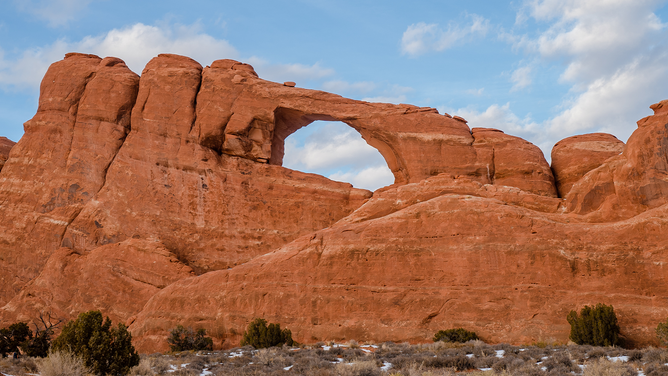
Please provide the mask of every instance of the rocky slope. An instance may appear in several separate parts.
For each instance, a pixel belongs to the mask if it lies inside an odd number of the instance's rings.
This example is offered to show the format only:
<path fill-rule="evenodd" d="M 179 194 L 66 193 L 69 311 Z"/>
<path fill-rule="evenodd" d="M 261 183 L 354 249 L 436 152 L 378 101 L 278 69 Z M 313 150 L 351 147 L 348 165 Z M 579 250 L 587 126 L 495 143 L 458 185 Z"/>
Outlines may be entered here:
<path fill-rule="evenodd" d="M 601 302 L 615 305 L 623 333 L 634 344 L 652 343 L 654 326 L 668 316 L 666 273 L 662 267 L 668 262 L 665 182 L 668 100 L 652 106 L 656 115 L 643 119 L 626 146 L 611 135 L 594 134 L 568 138 L 555 146 L 551 167 L 536 146 L 497 130 L 468 127 L 466 120 L 416 106 L 367 103 L 260 79 L 250 65 L 222 59 L 205 68 L 185 56 L 159 55 L 137 76 L 118 59 L 72 53 L 50 67 L 42 83 L 39 108 L 0 173 L 0 305 L 0 324 L 32 319 L 42 311 L 68 318 L 93 308 L 129 325 L 141 351 L 166 350 L 165 335 L 177 324 L 206 328 L 218 347 L 236 346 L 247 322 L 261 316 L 290 328 L 299 342 L 333 339 L 425 341 L 437 330 L 461 325 L 493 342 L 567 341 L 569 328 L 565 318 L 569 310 Z M 372 193 L 322 177 L 281 168 L 285 137 L 315 120 L 340 120 L 357 130 L 367 142 L 381 152 L 395 176 L 395 184 Z"/>

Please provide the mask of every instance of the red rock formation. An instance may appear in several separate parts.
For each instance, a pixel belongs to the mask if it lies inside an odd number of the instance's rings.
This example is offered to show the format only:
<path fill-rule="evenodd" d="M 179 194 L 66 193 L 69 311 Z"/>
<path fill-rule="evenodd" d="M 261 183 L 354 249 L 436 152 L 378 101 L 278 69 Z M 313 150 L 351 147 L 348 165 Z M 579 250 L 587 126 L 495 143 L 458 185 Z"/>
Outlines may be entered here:
<path fill-rule="evenodd" d="M 62 236 L 67 227 L 105 182 L 106 171 L 121 146 L 130 125 L 130 111 L 134 103 L 139 77 L 128 69 L 121 60 L 113 58 L 101 59 L 93 55 L 68 54 L 64 60 L 54 63 L 47 72 L 42 82 L 38 113 L 24 125 L 25 134 L 12 150 L 13 158 L 8 160 L 0 175 L 0 200 L 3 204 L 0 213 L 0 243 L 3 247 L 0 263 L 0 304 L 6 303 L 30 280 L 36 276 L 53 251 L 61 247 Z"/>
<path fill-rule="evenodd" d="M 541 150 L 536 146 L 520 138 L 508 135 L 499 130 L 484 128 L 472 128 L 472 134 L 475 140 L 473 144 L 477 154 L 477 164 L 482 166 L 482 175 L 485 183 L 506 186 L 517 187 L 525 191 L 550 197 L 557 197 L 554 180 L 550 167 L 546 161 Z"/>
<path fill-rule="evenodd" d="M 142 240 L 129 239 L 123 242 L 102 246 L 89 253 L 81 255 L 68 248 L 61 248 L 53 253 L 42 269 L 40 275 L 28 283 L 3 309 L 4 319 L 9 322 L 28 321 L 47 311 L 56 317 L 76 317 L 79 313 L 91 310 L 102 310 L 115 322 L 125 322 L 142 309 L 147 300 L 157 292 L 176 281 L 194 275 L 191 269 L 179 262 L 175 255 L 170 252 L 160 243 Z"/>
<path fill-rule="evenodd" d="M 16 143 L 10 140 L 5 137 L 0 137 L 0 172 L 6 161 L 9 157 L 9 153 L 12 148 Z"/>
<path fill-rule="evenodd" d="M 666 178 L 668 171 L 668 161 L 666 157 L 668 150 L 668 99 L 651 106 L 655 114 L 638 121 L 638 128 L 629 139 L 623 153 L 608 160 L 599 167 L 591 171 L 575 184 L 565 198 L 567 210 L 575 213 L 586 215 L 589 221 L 602 222 L 630 218 L 648 210 L 668 203 L 668 182 Z"/>
<path fill-rule="evenodd" d="M 603 133 L 594 133 L 569 137 L 555 144 L 551 153 L 552 168 L 560 197 L 566 197 L 572 186 L 580 180 L 585 174 L 601 165 L 608 159 L 622 153 L 625 144 L 612 135 Z"/>
<path fill-rule="evenodd" d="M 600 302 L 614 305 L 624 335 L 639 344 L 652 343 L 656 324 L 668 315 L 668 306 L 666 302 L 668 253 L 664 233 L 668 228 L 666 209 L 653 211 L 629 221 L 603 225 L 582 223 L 558 214 L 545 214 L 505 203 L 498 199 L 446 193 L 414 204 L 378 218 L 356 218 L 353 224 L 347 221 L 303 237 L 274 252 L 227 271 L 218 271 L 175 283 L 154 296 L 146 305 L 131 328 L 137 344 L 143 351 L 165 350 L 167 330 L 178 324 L 196 324 L 216 334 L 217 345 L 225 347 L 237 346 L 245 326 L 255 317 L 262 317 L 291 329 L 296 341 L 342 340 L 405 341 L 426 342 L 441 328 L 463 327 L 476 331 L 485 341 L 517 343 L 567 341 L 570 328 L 565 318 L 570 310 Z"/>
<path fill-rule="evenodd" d="M 555 168 L 559 178 L 573 184 L 565 199 L 558 198 L 553 175 L 537 146 L 499 131 L 467 127 L 466 120 L 416 106 L 367 103 L 260 79 L 250 65 L 222 59 L 205 68 L 189 58 L 163 54 L 150 61 L 139 79 L 119 59 L 69 53 L 65 60 L 52 64 L 42 84 L 39 108 L 0 174 L 0 306 L 0 325 L 49 311 L 66 318 L 93 308 L 129 324 L 141 351 L 165 350 L 167 331 L 177 324 L 206 327 L 218 346 L 236 346 L 241 332 L 250 319 L 261 316 L 289 327 L 301 342 L 334 339 L 427 341 L 436 330 L 461 325 L 494 342 L 565 341 L 568 335 L 567 311 L 598 302 L 614 304 L 625 336 L 639 344 L 652 342 L 654 326 L 668 315 L 666 272 L 667 252 L 666 172 L 668 100 L 653 106 L 656 115 L 642 120 L 622 154 L 605 160 L 588 143 L 586 155 L 598 158 L 600 166 L 558 161 L 580 157 L 573 139 L 558 144 Z M 384 156 L 395 177 L 395 184 L 372 193 L 321 177 L 281 168 L 285 137 L 316 120 L 340 120 L 355 129 Z"/>

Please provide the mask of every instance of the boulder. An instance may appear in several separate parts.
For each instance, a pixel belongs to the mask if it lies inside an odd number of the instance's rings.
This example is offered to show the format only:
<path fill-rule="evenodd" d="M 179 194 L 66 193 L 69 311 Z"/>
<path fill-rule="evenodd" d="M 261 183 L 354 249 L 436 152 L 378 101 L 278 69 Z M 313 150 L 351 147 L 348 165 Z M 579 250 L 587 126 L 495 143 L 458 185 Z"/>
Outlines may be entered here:
<path fill-rule="evenodd" d="M 472 134 L 474 141 L 473 146 L 477 155 L 478 175 L 482 178 L 484 183 L 491 184 L 516 187 L 528 192 L 549 197 L 557 197 L 557 193 L 552 172 L 540 149 L 536 146 L 518 137 L 507 135 L 500 130 L 485 128 L 472 128 Z"/>
<path fill-rule="evenodd" d="M 560 197 L 566 197 L 574 184 L 578 182 L 582 177 L 590 171 L 598 167 L 610 158 L 621 154 L 624 148 L 624 143 L 612 135 L 604 133 L 593 133 L 591 134 L 579 135 L 566 138 L 556 143 L 553 148 L 551 154 L 551 167 L 555 177 L 556 186 Z"/>

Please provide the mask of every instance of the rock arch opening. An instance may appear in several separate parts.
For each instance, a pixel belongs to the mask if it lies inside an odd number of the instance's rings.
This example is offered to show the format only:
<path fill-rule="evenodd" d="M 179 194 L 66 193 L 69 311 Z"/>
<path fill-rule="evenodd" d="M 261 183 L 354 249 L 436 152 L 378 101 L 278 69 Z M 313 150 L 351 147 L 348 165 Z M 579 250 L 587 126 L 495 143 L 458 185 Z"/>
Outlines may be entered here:
<path fill-rule="evenodd" d="M 378 150 L 368 144 L 355 129 L 340 121 L 328 121 L 316 120 L 294 132 L 284 139 L 282 165 L 287 168 L 322 175 L 334 180 L 351 183 L 353 187 L 374 190 L 394 183 L 395 178 L 384 158 Z"/>

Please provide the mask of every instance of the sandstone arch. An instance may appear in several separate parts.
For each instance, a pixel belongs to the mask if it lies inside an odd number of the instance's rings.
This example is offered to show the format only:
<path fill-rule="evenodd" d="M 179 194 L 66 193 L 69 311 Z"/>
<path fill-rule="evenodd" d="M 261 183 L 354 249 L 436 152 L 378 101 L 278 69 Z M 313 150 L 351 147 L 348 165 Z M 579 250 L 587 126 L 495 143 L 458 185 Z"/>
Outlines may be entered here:
<path fill-rule="evenodd" d="M 489 172 L 499 170 L 498 183 L 517 187 L 536 194 L 557 197 L 552 172 L 539 149 L 526 141 L 501 133 L 481 132 L 478 139 L 462 118 L 441 114 L 433 108 L 401 104 L 372 103 L 349 99 L 334 94 L 289 86 L 260 79 L 251 66 L 231 60 L 218 60 L 202 70 L 201 84 L 197 98 L 197 119 L 191 134 L 200 144 L 222 153 L 272 165 L 282 165 L 285 138 L 298 129 L 316 120 L 341 121 L 356 129 L 369 144 L 380 152 L 395 177 L 395 184 L 414 183 L 435 175 L 465 176 L 485 184 L 494 184 L 495 177 Z M 514 162 L 513 152 L 518 148 L 530 157 Z M 495 150 L 502 151 L 501 158 L 494 159 Z M 497 163 L 501 169 L 493 168 Z"/>

